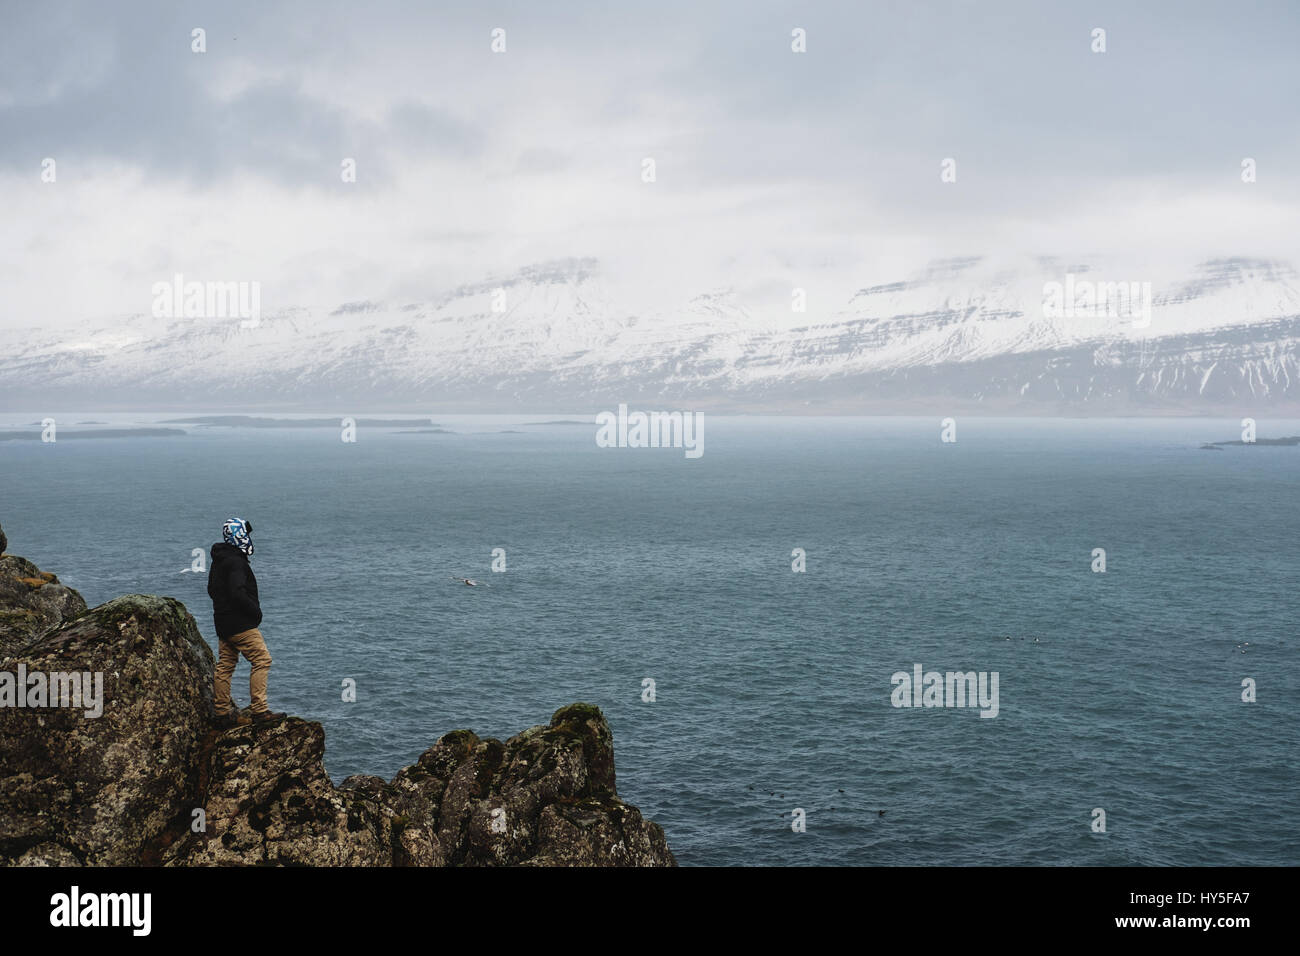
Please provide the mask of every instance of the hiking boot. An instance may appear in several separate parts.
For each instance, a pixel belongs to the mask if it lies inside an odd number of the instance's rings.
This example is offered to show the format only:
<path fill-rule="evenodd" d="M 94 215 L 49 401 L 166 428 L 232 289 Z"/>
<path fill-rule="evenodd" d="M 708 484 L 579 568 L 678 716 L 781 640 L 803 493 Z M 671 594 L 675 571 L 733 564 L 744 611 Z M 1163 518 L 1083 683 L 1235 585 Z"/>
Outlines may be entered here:
<path fill-rule="evenodd" d="M 239 724 L 239 713 L 236 709 L 235 711 L 229 711 L 223 714 L 216 714 L 213 718 L 212 722 L 218 728 L 223 730 L 233 728 Z"/>
<path fill-rule="evenodd" d="M 281 712 L 275 712 L 267 711 L 253 714 L 253 723 L 258 724 L 280 719 L 285 718 L 288 714 Z"/>

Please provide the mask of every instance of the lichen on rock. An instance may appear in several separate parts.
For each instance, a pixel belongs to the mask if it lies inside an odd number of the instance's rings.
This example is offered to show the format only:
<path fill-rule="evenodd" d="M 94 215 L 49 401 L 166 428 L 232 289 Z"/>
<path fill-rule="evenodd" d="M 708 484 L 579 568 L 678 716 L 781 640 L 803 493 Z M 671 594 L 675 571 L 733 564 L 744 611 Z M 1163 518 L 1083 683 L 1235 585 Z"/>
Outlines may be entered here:
<path fill-rule="evenodd" d="M 13 652 L 57 624 L 75 617 L 86 610 L 86 604 L 78 592 L 60 583 L 54 574 L 41 571 L 35 564 L 21 557 L 4 553 L 7 542 L 0 529 L 0 655 Z"/>

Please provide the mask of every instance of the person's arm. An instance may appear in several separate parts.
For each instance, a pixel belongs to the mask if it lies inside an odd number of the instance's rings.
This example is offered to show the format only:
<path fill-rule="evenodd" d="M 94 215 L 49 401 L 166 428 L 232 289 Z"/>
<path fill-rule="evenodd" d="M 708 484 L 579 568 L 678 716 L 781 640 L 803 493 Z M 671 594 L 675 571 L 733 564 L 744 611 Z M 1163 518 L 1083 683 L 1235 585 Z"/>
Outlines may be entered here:
<path fill-rule="evenodd" d="M 240 609 L 250 615 L 260 614 L 260 605 L 253 599 L 248 590 L 248 576 L 244 569 L 238 563 L 232 567 L 228 581 L 228 592 L 233 603 Z"/>

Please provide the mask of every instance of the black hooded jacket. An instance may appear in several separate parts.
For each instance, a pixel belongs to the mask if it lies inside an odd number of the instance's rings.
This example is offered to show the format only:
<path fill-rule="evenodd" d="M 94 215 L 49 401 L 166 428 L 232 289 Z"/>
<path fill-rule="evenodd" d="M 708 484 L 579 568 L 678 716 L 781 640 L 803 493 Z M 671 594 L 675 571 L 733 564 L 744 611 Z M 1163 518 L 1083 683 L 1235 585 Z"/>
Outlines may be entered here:
<path fill-rule="evenodd" d="M 214 625 L 219 638 L 224 639 L 258 626 L 262 619 L 257 584 L 247 556 L 232 545 L 220 541 L 212 546 L 207 591 L 213 603 Z"/>

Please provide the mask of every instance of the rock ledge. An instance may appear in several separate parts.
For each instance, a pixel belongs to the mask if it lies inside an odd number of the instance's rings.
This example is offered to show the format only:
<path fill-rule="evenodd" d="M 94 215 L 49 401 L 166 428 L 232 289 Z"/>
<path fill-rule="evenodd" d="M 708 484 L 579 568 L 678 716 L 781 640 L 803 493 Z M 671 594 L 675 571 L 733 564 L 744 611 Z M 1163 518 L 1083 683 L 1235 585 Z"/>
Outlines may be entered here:
<path fill-rule="evenodd" d="M 531 727 L 503 742 L 462 729 L 446 734 L 389 782 L 369 774 L 349 777 L 336 787 L 323 769 L 325 737 L 321 724 L 294 717 L 218 730 L 210 723 L 213 655 L 184 604 L 167 596 L 127 595 L 88 610 L 79 594 L 23 558 L 0 556 L 0 703 L 6 681 L 14 694 L 19 674 L 102 674 L 102 716 L 86 717 L 86 706 L 0 707 L 0 865 L 39 865 L 676 866 L 661 828 L 617 797 L 612 734 L 599 707 L 575 702 L 555 712 L 548 725 Z"/>

